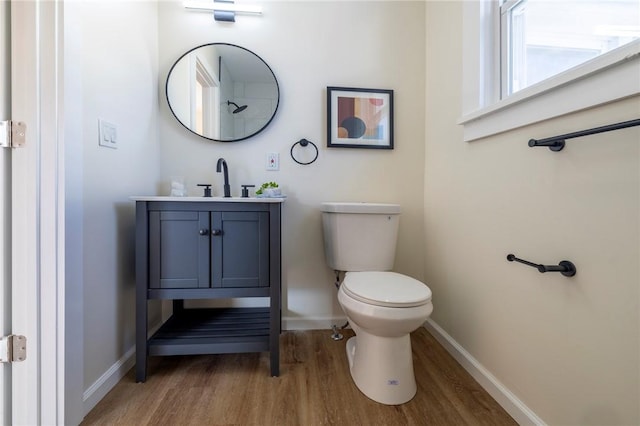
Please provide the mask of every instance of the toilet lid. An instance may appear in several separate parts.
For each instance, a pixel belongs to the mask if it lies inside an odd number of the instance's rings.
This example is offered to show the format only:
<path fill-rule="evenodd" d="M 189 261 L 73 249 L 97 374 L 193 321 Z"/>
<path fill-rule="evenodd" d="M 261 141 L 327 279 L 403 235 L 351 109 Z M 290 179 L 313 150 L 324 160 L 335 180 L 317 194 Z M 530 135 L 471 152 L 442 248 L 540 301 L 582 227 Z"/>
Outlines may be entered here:
<path fill-rule="evenodd" d="M 347 272 L 341 286 L 345 293 L 355 299 L 370 304 L 378 306 L 395 307 L 413 307 L 423 305 L 430 301 L 432 294 L 430 289 L 423 283 L 408 276 L 393 272 Z"/>

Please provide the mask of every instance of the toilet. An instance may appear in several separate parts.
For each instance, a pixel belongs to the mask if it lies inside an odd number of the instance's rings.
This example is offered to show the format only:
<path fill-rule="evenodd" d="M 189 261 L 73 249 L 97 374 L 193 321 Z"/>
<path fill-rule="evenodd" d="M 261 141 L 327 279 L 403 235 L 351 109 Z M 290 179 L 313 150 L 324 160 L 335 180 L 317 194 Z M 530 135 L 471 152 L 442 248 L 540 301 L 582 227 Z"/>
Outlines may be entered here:
<path fill-rule="evenodd" d="M 400 212 L 400 206 L 395 204 L 363 203 L 321 203 L 325 254 L 328 265 L 336 271 L 346 272 L 338 291 L 338 300 L 355 334 L 347 341 L 346 348 L 351 376 L 358 389 L 372 400 L 389 405 L 398 405 L 410 401 L 415 395 L 417 390 L 414 373 L 410 338 L 409 334 L 423 324 L 432 312 L 431 291 L 424 283 L 410 277 L 391 271 L 394 262 Z"/>

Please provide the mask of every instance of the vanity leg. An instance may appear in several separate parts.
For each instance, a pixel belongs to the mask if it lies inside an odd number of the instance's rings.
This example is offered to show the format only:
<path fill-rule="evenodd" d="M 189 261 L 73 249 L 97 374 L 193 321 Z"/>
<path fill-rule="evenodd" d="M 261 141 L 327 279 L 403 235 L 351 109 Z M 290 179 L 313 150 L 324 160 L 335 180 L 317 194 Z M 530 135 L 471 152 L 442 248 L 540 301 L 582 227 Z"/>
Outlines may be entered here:
<path fill-rule="evenodd" d="M 147 301 L 138 299 L 136 305 L 137 305 L 136 310 L 136 382 L 145 382 L 147 373 L 147 306 Z"/>
<path fill-rule="evenodd" d="M 278 377 L 280 372 L 279 370 L 280 364 L 279 359 L 280 347 L 281 319 L 280 296 L 279 285 L 276 285 L 277 291 L 272 290 L 272 295 L 270 309 L 270 334 L 269 339 L 271 377 Z"/>
<path fill-rule="evenodd" d="M 146 203 L 138 201 L 136 205 L 136 298 L 136 382 L 145 382 L 147 373 L 147 356 L 148 352 L 147 339 L 148 330 L 147 319 L 148 310 L 147 301 L 148 271 L 147 272 L 148 252 L 147 242 L 148 236 L 147 212 Z"/>
<path fill-rule="evenodd" d="M 270 261 L 270 335 L 269 339 L 271 376 L 275 377 L 279 376 L 279 370 L 280 362 L 279 358 L 281 322 L 281 219 L 281 204 L 270 204 L 270 227 L 271 231 L 269 252 L 271 256 Z"/>
<path fill-rule="evenodd" d="M 279 331 L 280 315 L 279 308 L 272 306 L 270 310 L 270 345 L 270 361 L 271 377 L 278 377 L 280 372 L 279 371 L 280 362 L 279 361 L 279 343 L 280 329 Z"/>
<path fill-rule="evenodd" d="M 184 309 L 184 300 L 182 299 L 174 299 L 173 302 L 173 314 L 176 314 L 182 312 Z"/>
<path fill-rule="evenodd" d="M 279 330 L 275 329 L 271 325 L 270 336 L 270 361 L 271 377 L 278 377 L 280 372 L 279 371 L 279 365 L 280 367 L 279 358 Z"/>

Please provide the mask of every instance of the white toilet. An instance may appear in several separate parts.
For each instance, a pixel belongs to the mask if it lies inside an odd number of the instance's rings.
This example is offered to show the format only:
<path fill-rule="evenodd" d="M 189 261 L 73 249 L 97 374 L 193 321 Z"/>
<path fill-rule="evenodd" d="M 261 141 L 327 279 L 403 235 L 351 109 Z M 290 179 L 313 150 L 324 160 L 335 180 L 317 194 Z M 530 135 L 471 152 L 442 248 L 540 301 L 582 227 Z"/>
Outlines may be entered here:
<path fill-rule="evenodd" d="M 424 283 L 407 276 L 390 271 L 394 262 L 400 211 L 400 205 L 365 203 L 322 203 L 322 210 L 325 253 L 328 265 L 334 270 L 346 272 L 338 293 L 338 299 L 356 335 L 349 339 L 346 346 L 351 375 L 358 388 L 369 398 L 382 404 L 395 405 L 407 402 L 413 398 L 417 390 L 413 369 L 413 363 L 409 333 L 421 326 L 432 312 L 431 291 Z"/>

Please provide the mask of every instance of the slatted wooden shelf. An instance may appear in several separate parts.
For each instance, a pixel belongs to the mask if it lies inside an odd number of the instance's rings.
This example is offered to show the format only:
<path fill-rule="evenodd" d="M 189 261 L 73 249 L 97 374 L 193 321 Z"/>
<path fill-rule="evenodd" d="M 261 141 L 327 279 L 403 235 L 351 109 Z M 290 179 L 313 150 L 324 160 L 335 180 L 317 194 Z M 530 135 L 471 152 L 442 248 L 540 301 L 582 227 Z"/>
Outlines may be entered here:
<path fill-rule="evenodd" d="M 148 343 L 149 355 L 171 355 L 255 352 L 269 351 L 270 321 L 269 308 L 208 308 L 206 309 L 185 309 L 173 314 L 151 338 Z"/>

